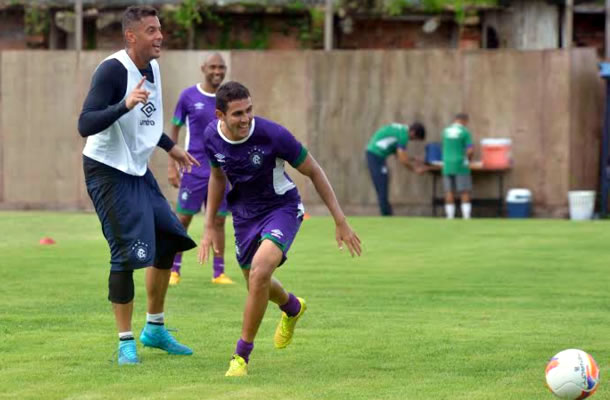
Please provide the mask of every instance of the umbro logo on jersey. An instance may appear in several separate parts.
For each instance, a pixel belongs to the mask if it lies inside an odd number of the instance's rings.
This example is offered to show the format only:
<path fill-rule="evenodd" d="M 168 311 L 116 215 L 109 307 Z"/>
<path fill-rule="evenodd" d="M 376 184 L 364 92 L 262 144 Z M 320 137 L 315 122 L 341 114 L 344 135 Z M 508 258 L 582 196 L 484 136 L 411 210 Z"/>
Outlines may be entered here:
<path fill-rule="evenodd" d="M 148 102 L 141 107 L 141 111 L 145 114 L 147 118 L 150 118 L 152 115 L 156 110 L 156 109 L 153 103 L 149 102 Z"/>
<path fill-rule="evenodd" d="M 204 103 L 198 102 L 194 104 L 194 106 L 196 110 L 200 110 L 204 109 L 205 105 Z"/>
<path fill-rule="evenodd" d="M 225 160 L 225 155 L 224 155 L 220 153 L 216 153 L 214 156 L 219 163 L 223 163 L 227 160 Z"/>
<path fill-rule="evenodd" d="M 271 232 L 271 236 L 273 236 L 279 239 L 281 239 L 283 236 L 283 232 L 279 229 L 273 229 Z"/>

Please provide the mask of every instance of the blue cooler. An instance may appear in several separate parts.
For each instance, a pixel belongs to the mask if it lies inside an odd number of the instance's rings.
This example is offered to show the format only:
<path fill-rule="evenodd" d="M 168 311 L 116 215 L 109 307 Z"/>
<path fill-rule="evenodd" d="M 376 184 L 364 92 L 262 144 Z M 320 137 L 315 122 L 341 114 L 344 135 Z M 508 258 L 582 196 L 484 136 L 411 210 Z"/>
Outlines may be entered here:
<path fill-rule="evenodd" d="M 429 164 L 433 164 L 436 162 L 442 161 L 442 147 L 441 143 L 437 142 L 432 142 L 425 145 L 425 163 Z"/>
<path fill-rule="evenodd" d="M 507 212 L 508 218 L 529 218 L 531 214 L 532 194 L 530 190 L 526 189 L 509 189 L 506 200 L 507 206 Z"/>

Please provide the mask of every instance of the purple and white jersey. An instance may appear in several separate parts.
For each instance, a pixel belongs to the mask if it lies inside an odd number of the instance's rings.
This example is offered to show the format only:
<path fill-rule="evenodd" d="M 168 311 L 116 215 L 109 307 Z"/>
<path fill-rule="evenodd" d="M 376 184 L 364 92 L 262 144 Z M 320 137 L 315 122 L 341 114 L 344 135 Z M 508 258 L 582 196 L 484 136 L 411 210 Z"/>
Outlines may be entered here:
<path fill-rule="evenodd" d="M 285 161 L 296 168 L 307 158 L 307 150 L 287 129 L 278 124 L 260 117 L 254 117 L 248 137 L 238 141 L 231 141 L 221 133 L 220 121 L 216 120 L 207 126 L 204 136 L 205 151 L 212 167 L 220 167 L 227 177 L 232 187 L 227 197 L 229 206 L 234 217 L 247 219 L 260 216 L 280 206 L 292 203 L 302 208 L 301 201 L 296 186 L 284 170 Z"/>
<path fill-rule="evenodd" d="M 182 92 L 177 103 L 172 121 L 174 125 L 179 126 L 186 125 L 186 131 L 185 148 L 190 153 L 200 162 L 202 168 L 197 168 L 198 175 L 209 176 L 209 163 L 203 149 L 203 138 L 204 130 L 211 121 L 216 119 L 215 113 L 216 105 L 216 99 L 215 94 L 204 92 L 199 83 L 186 89 Z"/>

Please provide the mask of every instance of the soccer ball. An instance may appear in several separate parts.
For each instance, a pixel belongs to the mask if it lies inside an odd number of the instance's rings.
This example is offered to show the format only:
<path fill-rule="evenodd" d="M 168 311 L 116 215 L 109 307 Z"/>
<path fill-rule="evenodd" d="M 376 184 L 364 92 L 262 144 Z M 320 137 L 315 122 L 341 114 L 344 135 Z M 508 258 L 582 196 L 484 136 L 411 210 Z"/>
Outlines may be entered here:
<path fill-rule="evenodd" d="M 599 368 L 592 356 L 581 350 L 573 349 L 569 349 L 560 352 L 553 357 L 546 366 L 545 372 L 547 385 L 553 394 L 562 399 L 571 400 L 585 399 L 593 395 L 598 386 L 599 380 Z"/>

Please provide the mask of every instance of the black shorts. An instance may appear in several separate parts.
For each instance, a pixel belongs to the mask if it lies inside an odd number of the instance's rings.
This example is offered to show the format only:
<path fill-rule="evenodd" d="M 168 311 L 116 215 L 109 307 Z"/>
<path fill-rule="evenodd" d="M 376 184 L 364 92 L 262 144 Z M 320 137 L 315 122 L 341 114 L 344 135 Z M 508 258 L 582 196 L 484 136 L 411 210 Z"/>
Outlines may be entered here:
<path fill-rule="evenodd" d="M 120 271 L 140 268 L 158 264 L 159 260 L 196 247 L 196 243 L 190 238 L 163 195 L 150 170 L 142 177 L 130 175 L 104 164 L 83 156 L 83 164 L 87 189 L 101 223 L 103 232 L 111 251 L 111 270 Z"/>

